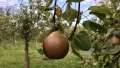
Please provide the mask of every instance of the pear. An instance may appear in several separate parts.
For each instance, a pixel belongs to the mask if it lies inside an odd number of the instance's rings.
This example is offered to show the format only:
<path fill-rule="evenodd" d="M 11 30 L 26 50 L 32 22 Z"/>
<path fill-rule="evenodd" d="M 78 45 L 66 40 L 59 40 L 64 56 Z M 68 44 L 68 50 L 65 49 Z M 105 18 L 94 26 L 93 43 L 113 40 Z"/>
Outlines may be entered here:
<path fill-rule="evenodd" d="M 43 50 L 45 55 L 50 59 L 60 59 L 64 58 L 67 54 L 69 49 L 69 42 L 68 41 L 63 34 L 58 31 L 55 31 L 51 33 L 44 39 L 43 44 Z"/>

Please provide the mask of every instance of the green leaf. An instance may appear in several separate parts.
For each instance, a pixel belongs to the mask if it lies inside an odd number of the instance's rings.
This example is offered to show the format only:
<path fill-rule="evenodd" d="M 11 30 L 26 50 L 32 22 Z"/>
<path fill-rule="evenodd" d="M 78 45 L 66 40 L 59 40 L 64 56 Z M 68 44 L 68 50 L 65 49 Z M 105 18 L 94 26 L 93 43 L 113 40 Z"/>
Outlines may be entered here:
<path fill-rule="evenodd" d="M 74 37 L 71 43 L 73 44 L 71 44 L 73 48 L 75 48 L 79 50 L 79 49 L 82 50 L 86 51 L 90 49 L 91 47 L 91 45 L 90 40 L 88 34 L 84 31 L 82 31 L 80 32 L 74 36 Z"/>
<path fill-rule="evenodd" d="M 94 12 L 90 12 L 90 14 L 92 14 L 98 17 L 99 19 L 104 20 L 106 17 L 107 16 L 103 13 Z"/>
<path fill-rule="evenodd" d="M 91 10 L 90 13 L 90 14 L 94 14 L 95 15 L 102 20 L 105 18 L 107 17 L 105 16 L 111 16 L 113 12 L 111 11 L 113 10 L 104 5 L 100 5 L 102 6 L 92 6 L 88 9 Z"/>
<path fill-rule="evenodd" d="M 83 58 L 73 47 L 72 49 L 72 53 L 77 56 L 82 60 L 83 60 Z"/>
<path fill-rule="evenodd" d="M 111 9 L 106 6 L 103 5 L 99 6 L 92 6 L 88 9 L 92 11 L 90 12 L 94 12 L 103 13 L 107 15 L 112 14 L 112 13 Z"/>
<path fill-rule="evenodd" d="M 70 8 L 66 8 L 65 12 L 62 14 L 62 18 L 68 21 L 70 24 L 71 25 L 73 21 L 74 21 L 77 16 L 77 13 L 78 11 L 74 9 Z"/>
<path fill-rule="evenodd" d="M 112 54 L 110 55 L 115 54 L 119 52 L 120 52 L 120 46 L 118 45 L 114 46 L 107 47 L 106 49 L 103 50 L 104 55 L 105 54 Z M 106 46 L 108 46 L 107 44 Z"/>
<path fill-rule="evenodd" d="M 102 34 L 107 32 L 107 29 L 100 25 L 92 21 L 88 20 L 83 22 L 83 26 L 88 30 L 101 33 Z"/>

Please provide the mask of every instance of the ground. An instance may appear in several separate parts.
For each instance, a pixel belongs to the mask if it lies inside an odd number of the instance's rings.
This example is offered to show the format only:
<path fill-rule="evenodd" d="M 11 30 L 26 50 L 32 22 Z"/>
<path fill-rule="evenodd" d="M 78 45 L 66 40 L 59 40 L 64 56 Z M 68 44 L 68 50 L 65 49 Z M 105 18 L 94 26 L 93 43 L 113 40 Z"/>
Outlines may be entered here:
<path fill-rule="evenodd" d="M 84 67 L 80 64 L 80 59 L 76 56 L 74 55 L 69 51 L 68 55 L 64 58 L 59 60 L 50 60 L 46 59 L 46 57 L 42 54 L 38 54 L 40 53 L 36 50 L 41 46 L 37 44 L 37 47 L 33 42 L 31 43 L 30 44 L 29 50 L 30 60 L 30 68 L 87 68 L 89 68 L 84 66 Z M 15 44 L 10 43 L 8 44 L 1 44 L 0 47 L 0 68 L 23 68 L 24 56 L 24 44 L 23 42 L 19 42 Z"/>

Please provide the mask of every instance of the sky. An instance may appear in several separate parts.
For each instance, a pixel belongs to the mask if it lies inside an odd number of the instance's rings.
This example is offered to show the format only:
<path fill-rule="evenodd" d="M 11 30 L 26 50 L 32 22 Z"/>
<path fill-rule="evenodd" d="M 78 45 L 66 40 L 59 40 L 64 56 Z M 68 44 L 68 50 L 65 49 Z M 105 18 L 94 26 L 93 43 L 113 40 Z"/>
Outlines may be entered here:
<path fill-rule="evenodd" d="M 7 7 L 7 6 L 13 6 L 17 4 L 20 2 L 20 0 L 0 0 L 0 7 Z M 82 9 L 86 9 L 88 7 L 92 5 L 94 5 L 99 2 L 100 0 L 86 0 L 81 3 L 82 6 L 81 7 Z M 65 2 L 65 0 L 58 0 L 58 3 L 59 5 L 63 6 Z M 75 5 L 72 6 L 75 7 Z M 25 0 L 22 1 L 25 1 Z M 26 0 L 27 1 L 27 0 Z"/>
<path fill-rule="evenodd" d="M 0 0 L 0 7 L 6 8 L 7 7 L 13 7 L 19 4 L 21 0 Z M 25 2 L 27 2 L 27 0 L 22 0 Z"/>
<path fill-rule="evenodd" d="M 83 0 L 85 1 L 81 2 L 81 10 L 85 13 L 83 14 L 88 15 L 89 14 L 87 10 L 89 7 L 95 5 L 101 1 L 102 0 Z M 5 7 L 3 8 L 10 7 L 14 7 L 19 4 L 21 0 L 0 0 L 0 7 Z M 65 6 L 66 1 L 64 0 L 58 0 L 58 3 L 57 3 L 62 9 L 66 9 L 65 8 L 66 4 Z M 75 9 L 77 9 L 77 4 L 75 3 L 73 3 L 72 7 Z M 24 0 L 22 1 L 26 1 L 28 0 Z"/>
<path fill-rule="evenodd" d="M 0 7 L 3 7 L 12 6 L 18 3 L 18 0 L 0 0 Z"/>
<path fill-rule="evenodd" d="M 90 6 L 93 6 L 99 3 L 101 0 L 85 0 L 81 2 L 81 11 L 85 12 L 84 13 L 82 17 L 83 19 L 83 21 L 92 17 L 94 15 L 90 15 L 88 9 Z M 5 7 L 3 8 L 10 7 L 14 7 L 14 8 L 16 7 L 14 6 L 19 4 L 21 0 L 0 0 L 0 7 Z M 66 3 L 65 5 L 66 1 L 64 0 L 58 0 L 58 3 L 57 4 L 64 10 L 66 6 Z M 75 3 L 73 3 L 72 6 L 74 9 L 77 9 L 77 4 Z M 22 1 L 26 1 L 28 0 L 24 0 Z"/>
<path fill-rule="evenodd" d="M 9 7 L 12 6 L 10 7 L 14 7 L 14 6 L 19 4 L 21 0 L 0 0 L 0 7 L 4 7 L 4 8 Z M 81 9 L 82 11 L 86 11 L 88 8 L 89 7 L 95 5 L 97 5 L 95 4 L 101 1 L 99 0 L 84 0 L 81 4 Z M 58 5 L 63 9 L 64 9 L 66 5 L 65 6 L 66 1 L 64 0 L 58 0 Z M 72 7 L 76 9 L 77 9 L 77 6 L 76 8 L 77 4 L 73 3 Z M 26 1 L 28 0 L 24 0 L 22 1 Z"/>

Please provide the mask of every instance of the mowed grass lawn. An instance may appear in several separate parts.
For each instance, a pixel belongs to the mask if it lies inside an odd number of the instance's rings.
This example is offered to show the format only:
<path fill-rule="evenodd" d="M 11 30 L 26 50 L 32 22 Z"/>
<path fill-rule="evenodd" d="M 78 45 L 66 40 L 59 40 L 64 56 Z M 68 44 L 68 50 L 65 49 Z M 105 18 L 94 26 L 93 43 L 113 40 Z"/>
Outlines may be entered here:
<path fill-rule="evenodd" d="M 40 44 L 37 44 L 36 46 L 36 44 L 32 42 L 33 43 L 30 43 L 29 51 L 30 61 L 30 68 L 83 68 L 81 64 L 80 63 L 80 59 L 76 56 L 74 55 L 69 51 L 68 55 L 64 58 L 59 60 L 46 60 L 44 55 L 43 54 L 39 54 L 37 50 L 36 49 L 40 47 Z M 14 46 L 12 43 L 6 44 L 1 44 L 0 47 L 0 68 L 23 68 L 24 58 L 24 43 L 22 42 L 17 42 Z M 88 67 L 83 67 L 86 68 Z"/>

